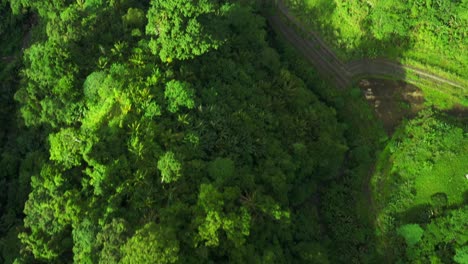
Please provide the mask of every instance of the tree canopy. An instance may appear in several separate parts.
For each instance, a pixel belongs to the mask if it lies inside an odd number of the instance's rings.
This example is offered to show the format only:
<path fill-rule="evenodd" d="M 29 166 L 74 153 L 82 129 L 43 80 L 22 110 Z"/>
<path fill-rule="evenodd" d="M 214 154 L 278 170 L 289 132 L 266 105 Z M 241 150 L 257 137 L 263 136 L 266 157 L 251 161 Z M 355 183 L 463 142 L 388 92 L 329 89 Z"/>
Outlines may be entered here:
<path fill-rule="evenodd" d="M 0 263 L 338 263 L 350 260 L 354 263 L 372 263 L 379 260 L 375 251 L 373 223 L 361 215 L 362 185 L 385 138 L 369 107 L 353 91 L 338 91 L 322 80 L 269 28 L 260 5 L 249 1 L 207 0 L 140 1 L 132 0 L 80 0 L 74 1 L 0 0 L 0 31 L 0 111 Z M 424 222 L 399 220 L 392 224 L 392 242 L 410 246 L 402 260 L 429 259 L 432 255 L 431 248 L 448 244 L 443 260 L 450 259 L 462 263 L 466 257 L 465 215 L 462 207 L 450 208 L 454 196 L 431 192 L 420 195 L 429 200 L 437 219 Z M 441 142 L 424 137 L 420 142 L 434 142 L 443 151 L 457 150 L 462 154 L 464 149 L 453 142 L 465 140 L 464 130 L 455 126 L 443 126 L 434 121 L 423 129 L 438 129 L 450 139 Z M 415 166 L 400 153 L 411 152 L 414 141 L 402 141 L 403 151 L 394 155 L 397 168 L 406 171 Z M 404 31 L 407 25 L 390 16 L 388 20 Z M 418 160 L 424 163 L 433 149 L 431 144 Z M 378 12 L 386 13 L 390 7 L 382 4 Z M 394 29 L 375 27 L 384 34 Z M 418 138 L 425 131 L 413 129 Z"/>

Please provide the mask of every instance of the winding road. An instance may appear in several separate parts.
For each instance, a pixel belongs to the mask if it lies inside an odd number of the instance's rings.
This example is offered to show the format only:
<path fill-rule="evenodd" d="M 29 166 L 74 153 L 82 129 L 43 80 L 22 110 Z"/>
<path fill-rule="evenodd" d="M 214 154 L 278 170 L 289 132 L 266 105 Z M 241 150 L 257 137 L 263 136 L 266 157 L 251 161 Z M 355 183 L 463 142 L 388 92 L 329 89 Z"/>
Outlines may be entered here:
<path fill-rule="evenodd" d="M 299 50 L 306 59 L 313 64 L 320 74 L 333 82 L 339 88 L 344 89 L 350 87 L 353 81 L 359 77 L 370 76 L 386 76 L 397 79 L 415 82 L 415 80 L 408 80 L 407 73 L 410 72 L 421 80 L 425 80 L 437 85 L 444 84 L 460 89 L 466 89 L 465 85 L 444 78 L 415 67 L 401 64 L 397 62 L 385 59 L 362 59 L 345 63 L 341 61 L 326 43 L 316 33 L 305 28 L 303 24 L 295 17 L 291 13 L 282 0 L 276 0 L 276 6 L 277 12 L 267 18 L 274 29 L 285 37 L 295 48 Z M 297 28 L 302 32 L 298 33 L 295 28 Z M 287 21 L 281 18 L 282 15 Z M 293 23 L 294 27 L 289 25 Z"/>

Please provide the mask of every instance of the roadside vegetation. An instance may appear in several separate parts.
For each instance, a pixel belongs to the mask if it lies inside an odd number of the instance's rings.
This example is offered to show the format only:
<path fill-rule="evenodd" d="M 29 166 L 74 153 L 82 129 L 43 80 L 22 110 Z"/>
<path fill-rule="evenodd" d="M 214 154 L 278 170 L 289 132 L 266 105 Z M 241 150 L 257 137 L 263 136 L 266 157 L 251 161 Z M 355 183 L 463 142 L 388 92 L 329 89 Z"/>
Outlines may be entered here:
<path fill-rule="evenodd" d="M 467 118 L 455 118 L 437 110 L 425 109 L 419 113 L 417 117 L 402 124 L 391 140 L 387 144 L 377 163 L 375 173 L 372 179 L 373 195 L 378 206 L 376 230 L 382 253 L 392 247 L 394 249 L 388 255 L 390 259 L 406 262 L 420 261 L 424 262 L 449 263 L 455 260 L 458 263 L 466 263 L 466 248 L 468 240 L 468 215 L 467 210 L 468 180 L 466 176 L 468 160 L 468 135 Z M 404 239 L 406 243 L 400 243 Z"/>
<path fill-rule="evenodd" d="M 311 26 L 311 29 L 318 30 L 328 43 L 346 60 L 381 56 L 396 59 L 412 59 L 428 65 L 436 66 L 449 72 L 454 73 L 464 78 L 468 78 L 468 52 L 466 48 L 468 44 L 468 18 L 467 14 L 468 2 L 464 1 L 408 1 L 396 0 L 374 1 L 352 1 L 336 0 L 332 1 L 310 0 L 284 0 L 293 12 L 304 22 Z"/>
<path fill-rule="evenodd" d="M 406 65 L 414 66 L 443 77 L 461 83 L 464 88 L 459 88 L 442 85 L 434 87 L 433 83 L 428 84 L 423 82 L 409 70 L 405 79 L 421 87 L 426 95 L 428 104 L 438 104 L 446 109 L 458 104 L 468 107 L 468 94 L 466 90 L 468 86 L 468 1 L 405 1 L 397 0 L 375 1 L 345 1 L 341 0 L 331 1 L 309 0 L 284 0 L 291 11 L 305 26 L 318 33 L 343 61 L 350 61 L 366 58 L 387 58 Z"/>

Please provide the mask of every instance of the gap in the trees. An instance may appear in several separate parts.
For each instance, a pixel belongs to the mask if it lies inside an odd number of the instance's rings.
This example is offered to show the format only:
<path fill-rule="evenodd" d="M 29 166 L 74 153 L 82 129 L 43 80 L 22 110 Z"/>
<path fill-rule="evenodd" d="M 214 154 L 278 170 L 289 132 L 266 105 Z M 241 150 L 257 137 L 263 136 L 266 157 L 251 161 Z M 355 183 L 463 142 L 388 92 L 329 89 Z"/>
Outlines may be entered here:
<path fill-rule="evenodd" d="M 357 83 L 362 92 L 364 97 L 374 110 L 375 114 L 382 122 L 386 131 L 389 136 L 392 134 L 404 118 L 409 119 L 414 117 L 420 110 L 424 108 L 424 99 L 422 91 L 417 87 L 411 84 L 401 81 L 385 79 L 371 78 L 364 78 Z"/>

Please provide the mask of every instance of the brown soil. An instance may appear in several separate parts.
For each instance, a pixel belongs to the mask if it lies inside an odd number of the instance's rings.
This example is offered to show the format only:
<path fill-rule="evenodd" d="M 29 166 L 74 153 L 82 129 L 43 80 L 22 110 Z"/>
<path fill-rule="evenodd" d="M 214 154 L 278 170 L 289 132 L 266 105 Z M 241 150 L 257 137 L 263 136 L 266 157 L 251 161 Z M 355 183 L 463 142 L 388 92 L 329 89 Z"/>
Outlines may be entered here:
<path fill-rule="evenodd" d="M 420 89 L 413 85 L 400 81 L 381 79 L 367 78 L 361 80 L 358 84 L 362 91 L 365 98 L 374 109 L 377 116 L 383 123 L 385 129 L 388 135 L 391 135 L 404 118 L 413 118 L 417 112 L 423 108 L 424 100 L 423 95 Z"/>

